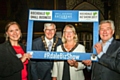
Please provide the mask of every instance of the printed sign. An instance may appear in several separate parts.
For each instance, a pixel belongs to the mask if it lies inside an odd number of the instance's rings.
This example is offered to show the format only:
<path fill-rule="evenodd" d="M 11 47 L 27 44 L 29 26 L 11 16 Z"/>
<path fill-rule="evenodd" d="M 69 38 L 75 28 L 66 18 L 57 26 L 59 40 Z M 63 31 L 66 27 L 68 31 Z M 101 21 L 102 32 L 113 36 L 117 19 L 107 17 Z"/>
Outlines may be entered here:
<path fill-rule="evenodd" d="M 44 59 L 57 60 L 71 60 L 69 59 L 79 60 L 77 61 L 88 59 L 93 61 L 97 61 L 97 58 L 94 58 L 97 56 L 93 56 L 93 53 L 81 53 L 75 52 L 77 53 L 73 52 L 54 52 L 40 51 L 28 51 L 28 54 L 29 52 L 32 56 L 32 59 Z"/>
<path fill-rule="evenodd" d="M 63 10 L 65 11 L 61 10 L 54 10 L 53 13 L 53 17 L 52 21 L 65 22 L 77 22 L 78 21 L 78 17 L 77 14 L 78 16 L 78 11 L 66 10 L 67 11 Z"/>
<path fill-rule="evenodd" d="M 79 21 L 81 22 L 83 21 L 90 22 L 88 21 L 95 22 L 97 21 L 98 23 L 98 11 L 79 11 Z"/>
<path fill-rule="evenodd" d="M 27 41 L 27 53 L 30 53 L 32 55 L 32 59 L 44 59 L 59 60 L 65 60 L 70 59 L 83 60 L 90 59 L 96 61 L 97 61 L 97 57 L 95 56 L 96 52 L 96 51 L 93 47 L 93 52 L 88 54 L 89 53 L 73 53 L 59 52 L 55 52 L 39 51 L 33 51 L 32 48 L 33 27 L 34 21 L 45 21 L 49 22 L 47 21 L 54 22 L 93 22 L 93 45 L 97 43 L 98 41 L 99 36 L 98 35 L 98 25 L 99 25 L 98 21 L 99 17 L 98 18 L 99 12 L 97 11 L 87 11 L 71 10 L 29 10 L 28 28 Z"/>
<path fill-rule="evenodd" d="M 30 14 L 29 19 L 32 20 L 40 20 L 51 21 L 52 19 L 52 11 L 40 10 L 30 10 L 30 12 L 29 16 Z"/>
<path fill-rule="evenodd" d="M 47 21 L 51 21 L 66 22 L 94 22 L 98 21 L 98 11 L 85 11 L 71 10 L 30 10 L 29 13 L 29 20 L 34 20 Z"/>

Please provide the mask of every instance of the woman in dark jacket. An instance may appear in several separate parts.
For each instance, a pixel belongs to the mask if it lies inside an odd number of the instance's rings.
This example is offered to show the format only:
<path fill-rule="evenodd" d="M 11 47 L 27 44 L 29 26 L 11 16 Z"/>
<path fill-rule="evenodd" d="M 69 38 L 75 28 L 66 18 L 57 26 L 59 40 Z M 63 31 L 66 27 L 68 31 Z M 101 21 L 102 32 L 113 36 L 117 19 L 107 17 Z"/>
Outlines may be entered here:
<path fill-rule="evenodd" d="M 21 32 L 20 27 L 18 24 L 19 23 L 14 22 L 10 22 L 10 24 L 9 22 L 5 28 L 6 40 L 7 41 L 1 44 L 0 45 L 0 80 L 28 80 L 28 69 L 27 67 L 28 63 L 29 58 L 30 60 L 31 55 L 29 54 L 25 54 L 25 47 L 21 44 L 19 42 L 21 36 Z"/>

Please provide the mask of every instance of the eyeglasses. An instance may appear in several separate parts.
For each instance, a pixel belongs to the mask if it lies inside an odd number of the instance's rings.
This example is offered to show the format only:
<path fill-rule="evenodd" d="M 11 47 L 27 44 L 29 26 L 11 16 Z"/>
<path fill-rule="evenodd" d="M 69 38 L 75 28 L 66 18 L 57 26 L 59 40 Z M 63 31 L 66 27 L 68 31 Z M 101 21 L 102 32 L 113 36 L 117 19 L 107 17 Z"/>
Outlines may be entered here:
<path fill-rule="evenodd" d="M 52 31 L 52 32 L 56 30 L 54 29 L 45 29 L 45 31 L 50 32 L 48 31 Z"/>
<path fill-rule="evenodd" d="M 65 34 L 69 34 L 67 33 L 71 34 L 74 32 L 72 31 L 64 31 Z"/>

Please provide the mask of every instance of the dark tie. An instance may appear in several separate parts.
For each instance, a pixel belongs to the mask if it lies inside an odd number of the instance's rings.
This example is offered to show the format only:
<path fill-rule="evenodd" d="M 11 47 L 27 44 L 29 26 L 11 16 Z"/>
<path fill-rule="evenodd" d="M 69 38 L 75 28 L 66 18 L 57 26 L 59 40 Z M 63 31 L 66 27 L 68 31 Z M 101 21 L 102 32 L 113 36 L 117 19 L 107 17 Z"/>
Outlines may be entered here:
<path fill-rule="evenodd" d="M 64 61 L 64 62 L 63 75 L 62 80 L 70 80 L 70 76 L 69 65 L 67 61 Z"/>

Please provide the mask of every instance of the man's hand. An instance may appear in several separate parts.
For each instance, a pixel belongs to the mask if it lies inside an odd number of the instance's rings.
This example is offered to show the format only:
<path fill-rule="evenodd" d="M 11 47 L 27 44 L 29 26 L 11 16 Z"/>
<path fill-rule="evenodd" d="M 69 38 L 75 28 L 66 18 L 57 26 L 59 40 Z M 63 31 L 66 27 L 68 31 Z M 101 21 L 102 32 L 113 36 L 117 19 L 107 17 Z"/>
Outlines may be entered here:
<path fill-rule="evenodd" d="M 102 43 L 97 43 L 97 45 L 96 43 L 94 47 L 96 50 L 97 54 L 101 54 L 99 53 L 102 52 Z"/>
<path fill-rule="evenodd" d="M 84 60 L 81 62 L 87 66 L 91 66 L 92 65 L 92 61 L 90 60 Z"/>

